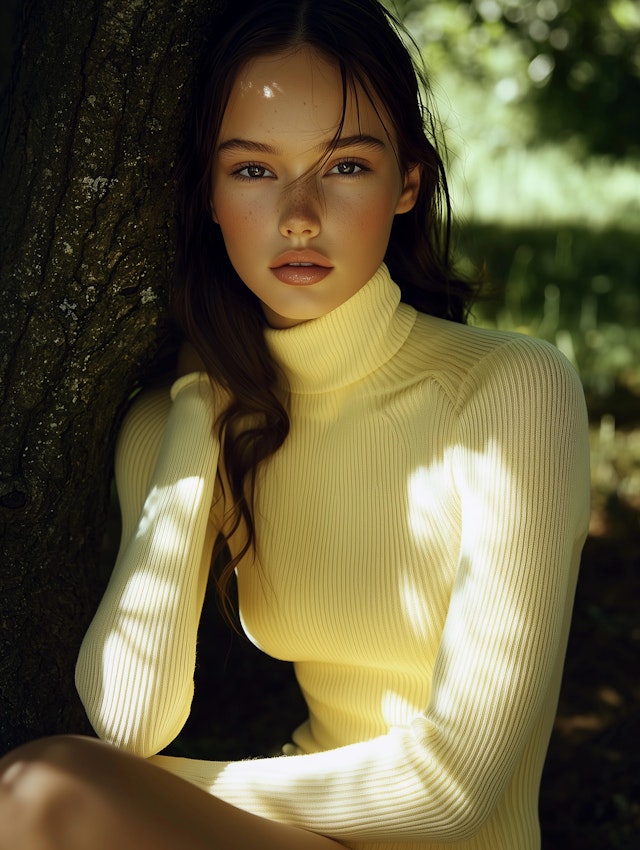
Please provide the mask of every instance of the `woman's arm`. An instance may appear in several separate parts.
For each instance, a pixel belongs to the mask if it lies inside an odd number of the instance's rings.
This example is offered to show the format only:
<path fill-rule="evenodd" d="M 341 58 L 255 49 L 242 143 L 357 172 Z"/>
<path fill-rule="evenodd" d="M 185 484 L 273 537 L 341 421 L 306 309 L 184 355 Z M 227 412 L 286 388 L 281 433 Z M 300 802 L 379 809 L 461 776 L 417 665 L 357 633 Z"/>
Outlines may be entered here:
<path fill-rule="evenodd" d="M 123 517 L 123 530 L 120 551 L 109 585 L 83 642 L 76 669 L 76 684 L 92 725 L 101 738 L 145 757 L 159 751 L 176 736 L 188 716 L 192 697 L 197 628 L 204 595 L 213 535 L 208 523 L 218 460 L 218 443 L 214 435 L 214 399 L 207 375 L 191 374 L 178 379 L 171 389 L 171 400 L 155 392 L 138 400 L 125 422 L 117 450 L 116 475 Z M 154 469 L 149 483 L 148 470 Z"/>

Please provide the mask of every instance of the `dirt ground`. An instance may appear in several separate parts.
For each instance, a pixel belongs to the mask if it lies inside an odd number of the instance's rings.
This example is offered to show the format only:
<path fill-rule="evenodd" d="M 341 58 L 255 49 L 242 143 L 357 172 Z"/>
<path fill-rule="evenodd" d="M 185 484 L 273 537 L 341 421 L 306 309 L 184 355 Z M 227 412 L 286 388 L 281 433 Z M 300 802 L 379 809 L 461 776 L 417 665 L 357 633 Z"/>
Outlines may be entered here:
<path fill-rule="evenodd" d="M 541 810 L 545 850 L 634 850 L 640 846 L 640 680 L 639 676 L 640 616 L 640 516 L 638 510 L 610 498 L 607 512 L 596 507 L 592 522 L 592 532 L 585 546 L 557 718 L 542 783 Z"/>
<path fill-rule="evenodd" d="M 640 430 L 612 436 L 605 431 L 593 434 L 596 443 L 592 457 L 594 482 L 593 511 L 590 535 L 585 546 L 557 718 L 542 783 L 540 810 L 543 835 L 543 850 L 633 850 L 640 846 L 640 688 L 638 652 L 640 641 Z M 190 720 L 170 753 L 222 759 L 274 754 L 305 713 L 289 666 L 266 658 L 241 637 L 230 638 L 211 601 L 203 620 L 196 685 L 196 699 Z"/>

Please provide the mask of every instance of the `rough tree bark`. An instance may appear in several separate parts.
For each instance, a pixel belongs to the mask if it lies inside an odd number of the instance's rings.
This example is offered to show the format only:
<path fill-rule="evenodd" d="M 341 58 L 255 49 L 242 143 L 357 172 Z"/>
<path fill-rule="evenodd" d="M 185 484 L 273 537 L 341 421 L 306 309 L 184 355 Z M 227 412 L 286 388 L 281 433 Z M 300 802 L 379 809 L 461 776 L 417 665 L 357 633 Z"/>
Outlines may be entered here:
<path fill-rule="evenodd" d="M 0 752 L 36 736 L 63 731 L 86 731 L 84 715 L 72 685 L 76 651 L 100 593 L 98 561 L 108 496 L 114 427 L 131 391 L 157 351 L 171 273 L 174 200 L 172 173 L 193 66 L 221 3 L 217 0 L 24 0 L 17 64 L 3 105 L 2 170 L 0 177 L 0 371 L 0 530 L 4 548 L 0 565 Z"/>

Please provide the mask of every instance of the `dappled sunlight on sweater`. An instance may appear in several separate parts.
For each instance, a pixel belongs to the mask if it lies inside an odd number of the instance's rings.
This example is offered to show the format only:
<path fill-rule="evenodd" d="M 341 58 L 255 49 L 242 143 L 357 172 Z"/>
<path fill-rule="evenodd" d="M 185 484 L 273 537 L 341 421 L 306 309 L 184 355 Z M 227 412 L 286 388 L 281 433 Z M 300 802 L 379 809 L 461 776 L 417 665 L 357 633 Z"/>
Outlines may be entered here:
<path fill-rule="evenodd" d="M 422 542 L 428 537 L 429 521 L 433 516 L 433 512 L 438 508 L 441 496 L 450 486 L 450 475 L 443 461 L 433 462 L 430 466 L 420 466 L 409 476 L 408 485 L 408 525 L 415 539 Z"/>
<path fill-rule="evenodd" d="M 161 545 L 166 548 L 166 554 L 171 555 L 171 550 L 177 550 L 183 542 L 184 530 L 181 534 L 180 522 L 191 514 L 193 510 L 193 499 L 200 499 L 205 483 L 202 477 L 191 476 L 182 479 L 165 486 L 154 486 L 146 499 L 143 511 L 136 532 L 136 538 L 142 538 L 146 536 L 153 523 L 157 521 L 160 508 L 165 501 L 167 493 L 170 489 L 171 499 L 173 511 L 171 517 L 167 517 L 164 522 Z"/>

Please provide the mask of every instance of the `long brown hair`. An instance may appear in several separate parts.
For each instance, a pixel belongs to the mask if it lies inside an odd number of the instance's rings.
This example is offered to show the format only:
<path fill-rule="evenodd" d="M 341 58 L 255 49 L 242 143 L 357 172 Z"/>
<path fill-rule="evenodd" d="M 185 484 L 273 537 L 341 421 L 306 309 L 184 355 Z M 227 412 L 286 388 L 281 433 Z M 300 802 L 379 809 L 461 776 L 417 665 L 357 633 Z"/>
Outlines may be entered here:
<path fill-rule="evenodd" d="M 239 278 L 227 256 L 219 226 L 212 221 L 210 206 L 212 166 L 222 118 L 238 71 L 252 58 L 304 45 L 317 49 L 338 67 L 342 76 L 344 110 L 348 91 L 360 87 L 371 100 L 382 105 L 392 124 L 401 171 L 420 164 L 423 177 L 414 209 L 395 218 L 385 259 L 404 301 L 424 312 L 458 322 L 465 321 L 475 287 L 454 275 L 450 247 L 450 204 L 443 161 L 439 153 L 434 112 L 427 107 L 428 87 L 399 34 L 402 25 L 375 0 L 261 0 L 236 3 L 228 4 L 234 8 L 215 22 L 219 37 L 213 39 L 202 73 L 180 170 L 181 212 L 179 247 L 179 277 L 174 296 L 175 318 L 201 358 L 212 380 L 229 391 L 231 402 L 217 421 L 224 467 L 230 486 L 231 522 L 213 557 L 244 521 L 247 534 L 242 550 L 224 564 L 216 578 L 225 610 L 229 609 L 228 583 L 237 564 L 255 542 L 253 501 L 258 465 L 280 447 L 288 434 L 289 421 L 275 366 L 262 335 L 265 322 L 259 302 Z"/>

